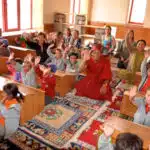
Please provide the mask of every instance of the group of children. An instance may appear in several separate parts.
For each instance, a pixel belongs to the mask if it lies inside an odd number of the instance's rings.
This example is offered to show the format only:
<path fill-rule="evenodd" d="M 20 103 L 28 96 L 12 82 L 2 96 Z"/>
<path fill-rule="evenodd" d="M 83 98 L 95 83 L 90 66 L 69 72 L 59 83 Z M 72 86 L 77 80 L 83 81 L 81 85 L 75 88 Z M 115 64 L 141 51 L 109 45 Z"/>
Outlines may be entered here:
<path fill-rule="evenodd" d="M 87 76 L 76 84 L 76 95 L 83 96 L 96 99 L 106 99 L 111 101 L 112 95 L 109 83 L 110 83 L 112 77 L 111 72 L 110 60 L 108 54 L 107 56 L 102 54 L 105 47 L 108 48 L 108 42 L 109 44 L 109 49 L 110 53 L 114 49 L 116 44 L 114 39 L 109 32 L 110 39 L 106 35 L 102 44 L 92 44 L 91 50 L 83 50 L 81 53 L 80 49 L 82 45 L 81 39 L 79 37 L 79 32 L 75 29 L 71 35 L 71 30 L 67 28 L 64 35 L 61 32 L 45 34 L 41 32 L 37 34 L 31 35 L 24 33 L 20 39 L 18 37 L 15 41 L 16 45 L 30 48 L 36 50 L 37 57 L 33 57 L 30 53 L 22 60 L 15 57 L 14 53 L 10 53 L 10 55 L 7 62 L 6 62 L 8 69 L 11 73 L 15 81 L 21 82 L 27 86 L 31 86 L 36 88 L 41 87 L 41 89 L 45 91 L 45 103 L 46 105 L 50 103 L 51 99 L 54 99 L 55 95 L 55 89 L 56 83 L 55 72 L 58 70 L 67 72 L 72 73 L 76 75 L 80 72 L 87 71 Z M 136 98 L 137 88 L 133 87 L 130 91 L 130 98 L 132 103 L 136 105 L 138 109 L 134 117 L 134 122 L 150 126 L 150 91 L 148 87 L 150 86 L 149 73 L 149 67 L 150 57 L 149 52 L 145 53 L 145 58 L 143 59 L 144 55 L 143 50 L 147 44 L 142 40 L 138 41 L 136 49 L 135 49 L 130 45 L 134 44 L 134 40 L 132 36 L 128 34 L 125 44 L 130 51 L 129 58 L 123 58 L 123 56 L 119 57 L 129 65 L 125 64 L 128 69 L 124 72 L 129 77 L 133 77 L 135 73 L 139 67 L 142 61 L 141 69 L 142 75 L 142 80 L 138 89 L 146 92 L 145 98 Z M 20 110 L 20 103 L 23 99 L 23 95 L 19 92 L 17 86 L 14 84 L 8 84 L 4 86 L 4 92 L 6 95 L 0 104 L 0 137 L 3 137 L 4 135 L 4 126 L 10 126 L 9 119 L 6 115 L 10 113 L 15 116 L 14 125 L 12 131 L 8 135 L 15 131 L 19 124 Z M 111 149 L 121 150 L 121 146 L 117 142 L 121 140 L 121 141 L 131 137 L 137 140 L 139 145 L 135 145 L 135 149 L 140 150 L 142 145 L 142 142 L 136 136 L 131 134 L 121 135 L 117 139 L 115 149 L 111 144 Z M 100 138 L 100 143 L 104 140 L 104 145 L 108 143 L 109 139 L 104 134 Z M 127 149 L 129 146 L 125 146 L 123 150 Z M 106 29 L 111 31 L 108 25 Z M 109 135 L 111 137 L 112 132 L 111 130 Z M 6 132 L 4 136 L 8 136 Z M 133 39 L 130 42 L 129 38 Z M 109 128 L 105 128 L 108 130 L 109 132 Z M 140 60 L 137 62 L 135 61 Z"/>

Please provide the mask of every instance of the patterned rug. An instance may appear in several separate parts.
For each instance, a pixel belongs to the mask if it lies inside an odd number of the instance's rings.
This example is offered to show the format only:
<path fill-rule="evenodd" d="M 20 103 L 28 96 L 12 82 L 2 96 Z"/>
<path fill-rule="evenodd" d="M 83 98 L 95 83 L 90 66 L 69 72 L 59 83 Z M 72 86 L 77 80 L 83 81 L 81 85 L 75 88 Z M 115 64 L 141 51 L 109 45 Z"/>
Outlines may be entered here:
<path fill-rule="evenodd" d="M 78 134 L 78 131 L 95 115 L 101 108 L 97 111 L 98 110 L 91 108 L 93 107 L 87 107 L 86 105 L 82 105 L 84 104 L 84 100 L 77 100 L 76 102 L 73 96 L 72 100 L 68 100 L 69 96 L 67 96 L 63 98 L 57 97 L 56 101 L 48 107 L 48 105 L 42 112 L 39 116 L 34 118 L 33 120 L 27 122 L 24 126 L 20 127 L 19 128 L 17 132 L 11 137 L 10 136 L 9 141 L 13 143 L 22 149 L 33 149 L 33 146 L 40 150 L 43 149 L 47 150 L 52 148 L 53 149 L 60 149 L 64 148 L 75 135 Z M 49 129 L 52 127 L 54 127 L 55 123 L 56 120 L 62 116 L 62 112 L 62 107 L 72 112 L 71 116 L 69 113 L 69 117 L 62 120 L 61 119 L 60 123 L 54 128 L 59 130 L 66 122 L 67 126 L 57 134 L 59 132 L 53 132 L 55 131 Z M 45 111 L 48 109 L 48 115 L 49 113 L 53 116 L 46 116 L 49 119 L 48 122 L 44 122 L 44 125 L 47 124 L 50 128 L 47 129 L 43 124 L 41 125 L 42 119 L 41 121 L 38 117 L 44 117 L 42 116 L 43 114 L 45 118 Z M 105 106 L 106 102 L 96 102 L 96 106 L 97 104 L 100 108 L 101 107 Z M 73 117 L 73 121 L 71 118 L 78 113 L 78 116 L 74 119 Z M 51 121 L 52 118 L 54 122 L 51 124 L 49 124 Z M 36 118 L 38 121 L 40 120 L 40 123 L 36 121 L 35 122 Z M 72 120 L 68 125 L 68 122 L 70 122 L 70 119 Z M 81 104 L 79 104 L 79 101 L 80 101 Z M 60 107 L 55 107 L 55 106 L 59 106 Z M 59 111 L 56 110 L 59 109 Z M 56 109 L 51 109 L 54 108 Z"/>
<path fill-rule="evenodd" d="M 81 116 L 81 112 L 80 111 L 76 109 L 72 109 L 72 107 L 68 106 L 65 105 L 57 101 L 58 102 L 54 104 L 50 104 L 44 108 L 44 110 L 32 120 L 30 122 L 35 124 L 40 127 L 47 130 L 48 131 L 54 133 L 58 135 L 62 134 L 62 132 L 70 126 Z"/>
<path fill-rule="evenodd" d="M 99 115 L 91 124 L 91 125 L 88 126 L 79 136 L 77 140 L 74 144 L 76 144 L 76 145 L 84 147 L 88 149 L 93 150 L 96 148 L 98 139 L 101 134 L 103 133 L 100 129 L 100 124 L 101 126 L 104 122 L 104 121 L 108 119 L 108 117 L 115 116 L 117 116 L 127 120 L 133 121 L 133 118 L 129 117 L 125 115 L 121 114 L 120 113 L 118 110 L 114 110 L 114 109 L 107 108 L 104 112 Z"/>

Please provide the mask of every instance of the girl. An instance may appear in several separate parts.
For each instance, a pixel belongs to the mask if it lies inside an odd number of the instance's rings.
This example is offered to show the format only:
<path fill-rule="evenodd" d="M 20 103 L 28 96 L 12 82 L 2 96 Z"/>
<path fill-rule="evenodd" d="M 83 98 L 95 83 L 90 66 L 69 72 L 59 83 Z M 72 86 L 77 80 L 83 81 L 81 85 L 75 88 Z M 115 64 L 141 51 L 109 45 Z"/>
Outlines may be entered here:
<path fill-rule="evenodd" d="M 3 99 L 1 100 L 0 105 L 0 139 L 4 138 L 4 137 L 6 138 L 13 134 L 17 129 L 19 125 L 20 115 L 21 108 L 20 104 L 23 100 L 23 95 L 19 92 L 18 88 L 15 84 L 11 83 L 7 83 L 3 88 L 4 93 L 5 95 Z"/>
<path fill-rule="evenodd" d="M 35 58 L 35 69 L 38 76 L 40 77 L 41 81 L 41 89 L 45 91 L 45 105 L 49 104 L 52 98 L 53 100 L 55 96 L 56 77 L 55 79 L 54 73 L 55 73 L 57 69 L 56 70 L 56 65 L 49 64 L 47 65 L 39 65 L 40 59 L 40 57 L 36 57 L 38 58 Z"/>
<path fill-rule="evenodd" d="M 13 59 L 14 55 L 14 53 L 11 53 L 9 60 L 10 63 L 8 66 L 8 70 L 12 72 L 13 75 L 15 75 L 15 80 L 19 82 L 21 82 L 26 85 L 29 86 L 35 87 L 35 88 L 37 87 L 36 76 L 33 66 L 32 61 L 31 63 L 32 59 L 32 56 L 30 54 L 28 55 L 27 56 L 25 59 L 23 64 L 22 65 L 16 62 L 12 63 L 10 60 Z M 16 66 L 20 65 L 19 66 L 19 67 Z"/>
<path fill-rule="evenodd" d="M 64 41 L 64 47 L 68 47 L 71 39 L 72 37 L 71 33 L 71 29 L 70 28 L 66 28 L 65 30 Z"/>
<path fill-rule="evenodd" d="M 22 64 L 21 66 L 22 62 L 18 62 L 14 57 L 14 53 L 10 53 L 10 55 L 7 62 L 6 61 L 7 67 L 13 77 L 14 80 L 20 82 L 21 82 L 21 72 Z"/>
<path fill-rule="evenodd" d="M 119 51 L 119 60 L 117 66 L 117 67 L 122 69 L 126 69 L 128 64 L 130 54 L 128 48 L 127 47 L 127 43 L 126 45 L 127 41 L 126 42 L 127 38 L 124 38 L 126 39 L 122 41 L 120 50 Z M 126 37 L 128 37 L 129 42 L 132 47 L 134 48 L 136 46 L 136 42 L 134 40 L 134 32 L 135 31 L 131 30 L 127 33 Z"/>
<path fill-rule="evenodd" d="M 78 82 L 75 87 L 77 92 L 76 91 L 76 95 L 81 96 L 90 97 L 88 98 L 99 100 L 110 100 L 111 102 L 112 92 L 109 83 L 112 77 L 109 58 L 108 59 L 103 56 L 101 56 L 101 47 L 98 45 L 94 45 L 92 49 L 91 54 L 90 56 L 84 56 L 83 61 L 80 66 L 80 67 L 79 71 L 82 72 L 87 71 L 87 76 L 83 79 Z"/>
<path fill-rule="evenodd" d="M 115 39 L 111 34 L 111 27 L 110 26 L 106 26 L 105 29 L 105 33 L 102 37 L 102 41 L 101 41 L 104 48 L 106 48 L 105 51 L 106 49 L 108 54 L 109 52 L 110 53 L 114 50 L 116 46 L 116 42 Z M 102 53 L 106 53 L 106 52 L 103 51 Z"/>

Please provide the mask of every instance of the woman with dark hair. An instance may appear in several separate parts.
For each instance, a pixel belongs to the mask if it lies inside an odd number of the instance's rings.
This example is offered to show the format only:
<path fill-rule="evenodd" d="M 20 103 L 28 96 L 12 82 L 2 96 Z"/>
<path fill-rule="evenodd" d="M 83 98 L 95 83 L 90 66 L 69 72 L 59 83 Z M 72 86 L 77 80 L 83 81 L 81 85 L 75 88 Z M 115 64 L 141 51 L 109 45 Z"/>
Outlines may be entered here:
<path fill-rule="evenodd" d="M 4 137 L 6 138 L 12 134 L 16 131 L 19 125 L 20 115 L 21 108 L 20 104 L 23 100 L 24 99 L 22 94 L 20 93 L 16 84 L 12 83 L 7 83 L 3 88 L 4 94 L 4 98 L 1 100 L 0 105 L 0 139 L 4 138 Z"/>
<path fill-rule="evenodd" d="M 108 26 L 108 24 L 105 28 L 105 33 L 102 37 L 101 41 L 103 46 L 106 51 L 107 49 L 107 52 L 102 52 L 105 53 L 110 53 L 114 51 L 112 50 L 114 50 L 116 46 L 116 42 L 115 39 L 111 34 L 111 29 L 112 31 L 111 26 Z"/>
<path fill-rule="evenodd" d="M 47 59 L 48 58 L 47 49 L 49 47 L 49 43 L 47 43 L 45 42 L 46 38 L 46 36 L 43 32 L 39 32 L 41 33 L 38 33 L 37 40 L 37 42 L 34 42 L 29 39 L 27 39 L 29 38 L 24 36 L 26 44 L 32 49 L 34 49 L 36 51 L 36 55 L 41 57 L 41 59 L 40 63 L 43 64 Z"/>
<path fill-rule="evenodd" d="M 121 46 L 119 50 L 119 60 L 117 66 L 117 67 L 122 69 L 126 69 L 129 61 L 130 51 L 127 46 L 127 37 L 129 41 L 129 43 L 130 43 L 132 47 L 136 47 L 136 42 L 134 40 L 134 32 L 135 31 L 131 30 L 127 33 L 125 40 L 122 41 Z"/>
<path fill-rule="evenodd" d="M 133 47 L 129 41 L 129 37 L 127 35 L 126 40 L 127 47 L 128 49 L 130 54 L 128 64 L 127 69 L 124 69 L 120 70 L 118 76 L 119 76 L 121 80 L 122 79 L 126 80 L 129 83 L 134 83 L 135 77 L 136 72 L 140 72 L 141 65 L 144 58 L 144 50 L 146 45 L 146 41 L 142 39 L 137 41 L 137 43 L 136 47 Z"/>

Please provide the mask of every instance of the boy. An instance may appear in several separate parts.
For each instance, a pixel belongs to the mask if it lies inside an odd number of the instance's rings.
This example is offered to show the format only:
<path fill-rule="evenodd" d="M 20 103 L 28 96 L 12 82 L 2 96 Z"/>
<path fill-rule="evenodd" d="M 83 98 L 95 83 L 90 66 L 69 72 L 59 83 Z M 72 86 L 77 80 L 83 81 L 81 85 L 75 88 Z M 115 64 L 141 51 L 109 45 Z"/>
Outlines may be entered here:
<path fill-rule="evenodd" d="M 147 89 L 145 97 L 136 97 L 137 91 L 137 87 L 135 86 L 133 87 L 132 87 L 129 93 L 129 97 L 132 103 L 138 107 L 137 111 L 134 115 L 134 122 L 137 123 L 142 124 L 148 126 L 150 126 L 150 88 Z"/>
<path fill-rule="evenodd" d="M 45 105 L 49 104 L 51 101 L 52 100 L 54 99 L 55 95 L 55 89 L 56 83 L 56 79 L 54 74 L 56 71 L 57 70 L 56 65 L 52 64 L 43 65 L 39 65 L 40 59 L 40 57 L 36 57 L 38 58 L 35 58 L 35 70 L 38 76 L 40 77 L 41 81 L 41 88 L 44 92 L 45 90 Z"/>
<path fill-rule="evenodd" d="M 115 145 L 114 146 L 111 142 L 111 135 L 113 134 L 114 130 L 114 129 L 111 125 L 107 124 L 106 123 L 102 129 L 104 132 L 100 137 L 98 141 L 98 150 L 142 150 L 143 148 L 143 142 L 137 135 L 130 133 L 122 133 L 118 135 L 116 141 Z"/>

